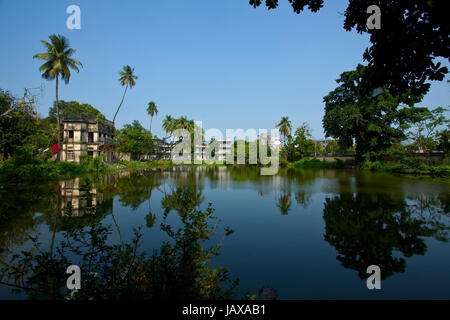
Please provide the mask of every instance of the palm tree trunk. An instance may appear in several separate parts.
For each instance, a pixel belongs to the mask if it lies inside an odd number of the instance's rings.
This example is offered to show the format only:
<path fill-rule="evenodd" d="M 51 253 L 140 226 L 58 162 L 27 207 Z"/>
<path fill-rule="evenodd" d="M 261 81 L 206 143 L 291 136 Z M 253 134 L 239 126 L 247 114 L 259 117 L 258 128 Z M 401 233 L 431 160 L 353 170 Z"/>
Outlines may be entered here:
<path fill-rule="evenodd" d="M 56 206 L 54 222 L 53 227 L 51 242 L 50 253 L 50 258 L 53 259 L 53 254 L 55 239 L 56 232 L 57 226 L 57 219 L 60 213 L 61 205 L 61 187 L 58 181 L 56 189 Z"/>
<path fill-rule="evenodd" d="M 152 126 L 152 122 L 153 116 L 151 117 L 150 130 L 150 134 L 151 132 Z M 153 138 L 153 137 L 152 136 L 152 138 Z"/>
<path fill-rule="evenodd" d="M 57 124 L 58 143 L 57 157 L 56 162 L 59 162 L 60 160 L 60 156 L 62 147 L 61 142 L 61 138 L 60 125 L 61 125 L 60 121 L 59 104 L 58 94 L 59 80 L 57 75 L 56 80 L 56 100 L 55 105 L 56 103 Z"/>
<path fill-rule="evenodd" d="M 115 120 L 118 113 L 122 105 L 127 91 L 128 85 L 127 83 L 125 90 L 120 104 L 114 116 L 113 120 L 113 124 L 115 124 Z"/>

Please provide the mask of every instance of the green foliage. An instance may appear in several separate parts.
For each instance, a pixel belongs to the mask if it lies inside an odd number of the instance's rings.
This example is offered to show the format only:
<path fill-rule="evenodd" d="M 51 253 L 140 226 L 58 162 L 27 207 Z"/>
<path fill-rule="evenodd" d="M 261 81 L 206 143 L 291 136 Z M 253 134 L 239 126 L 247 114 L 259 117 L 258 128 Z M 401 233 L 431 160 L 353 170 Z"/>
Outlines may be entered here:
<path fill-rule="evenodd" d="M 448 72 L 447 67 L 443 67 L 434 59 L 441 57 L 448 60 L 449 56 L 448 18 L 445 1 L 429 1 L 421 0 L 397 1 L 349 0 L 345 13 L 344 30 L 349 31 L 355 29 L 359 33 L 369 33 L 371 46 L 364 51 L 363 58 L 373 67 L 369 75 L 374 82 L 375 87 L 381 87 L 387 84 L 387 89 L 395 96 L 401 95 L 402 102 L 410 102 L 415 100 L 414 96 L 425 95 L 430 87 L 430 81 L 437 80 L 442 81 Z M 297 15 L 307 7 L 312 12 L 316 12 L 322 8 L 324 0 L 288 0 L 294 11 Z M 368 30 L 366 21 L 369 16 L 366 12 L 368 7 L 375 4 L 379 6 L 382 15 L 381 24 L 381 30 Z M 264 1 L 268 9 L 274 9 L 278 7 L 279 0 Z M 250 5 L 256 7 L 262 4 L 262 0 L 250 0 Z"/>
<path fill-rule="evenodd" d="M 426 160 L 422 158 L 410 156 L 405 156 L 400 159 L 393 162 L 384 162 L 379 160 L 375 161 L 370 161 L 366 160 L 365 162 L 361 164 L 361 168 L 366 170 L 375 171 L 386 172 L 398 174 L 424 175 L 428 175 L 445 178 L 450 177 L 450 166 L 446 165 L 432 166 L 426 164 Z"/>
<path fill-rule="evenodd" d="M 27 294 L 29 298 L 44 299 L 94 300 L 115 299 L 195 299 L 229 299 L 234 296 L 238 280 L 231 281 L 225 268 L 212 268 L 210 264 L 211 258 L 217 255 L 224 239 L 233 232 L 226 227 L 221 241 L 216 245 L 206 248 L 207 244 L 216 231 L 218 221 L 210 204 L 204 212 L 193 207 L 179 214 L 183 226 L 175 230 L 165 221 L 172 208 L 166 207 L 161 228 L 172 240 L 163 243 L 160 249 L 149 256 L 139 250 L 142 236 L 140 229 L 135 229 L 134 238 L 128 243 L 109 245 L 110 227 L 94 222 L 87 230 L 81 229 L 70 230 L 64 234 L 64 239 L 53 253 L 44 251 L 37 238 L 31 238 L 34 248 L 12 256 L 9 262 L 3 265 L 0 271 L 0 280 L 5 281 Z M 65 270 L 71 264 L 79 265 L 81 270 L 82 289 L 68 292 L 65 281 L 67 277 Z"/>
<path fill-rule="evenodd" d="M 134 159 L 138 159 L 139 155 L 152 154 L 154 150 L 154 142 L 152 138 L 151 133 L 142 126 L 136 119 L 132 124 L 126 124 L 123 129 L 119 131 L 117 136 L 120 141 L 120 152 L 126 153 L 130 153 Z"/>
<path fill-rule="evenodd" d="M 374 160 L 393 144 L 405 138 L 404 131 L 406 124 L 417 118 L 417 114 L 423 111 L 423 109 L 405 106 L 400 107 L 399 99 L 393 96 L 384 88 L 379 95 L 373 96 L 374 87 L 369 78 L 370 68 L 359 64 L 355 70 L 342 73 L 337 82 L 341 85 L 324 97 L 325 107 L 325 115 L 323 119 L 323 123 L 326 135 L 338 138 L 340 145 L 345 148 L 349 147 L 356 143 L 356 161 L 361 162 L 365 159 Z M 421 97 L 416 97 L 414 101 L 419 101 Z"/>
<path fill-rule="evenodd" d="M 17 148 L 33 142 L 35 134 L 37 130 L 37 119 L 36 119 L 33 106 L 29 103 L 24 101 L 22 103 L 16 102 L 16 98 L 12 96 L 9 92 L 0 89 L 0 152 L 3 158 L 7 158 L 16 152 Z"/>
<path fill-rule="evenodd" d="M 291 132 L 292 130 L 292 126 L 291 121 L 287 118 L 289 117 L 282 117 L 279 123 L 278 124 L 278 128 L 280 132 L 284 138 L 283 140 L 285 145 L 287 144 L 287 140 L 285 139 L 290 139 Z"/>
<path fill-rule="evenodd" d="M 67 102 L 63 100 L 59 100 L 58 103 L 61 119 L 72 119 L 87 118 L 99 121 L 101 123 L 105 123 L 106 117 L 98 110 L 89 104 L 82 104 L 78 102 L 74 101 Z M 56 123 L 57 119 L 56 106 L 56 101 L 53 106 L 49 110 L 49 117 L 52 122 Z"/>
<path fill-rule="evenodd" d="M 431 111 L 427 109 L 423 110 L 412 123 L 411 129 L 408 133 L 409 138 L 413 140 L 413 142 L 410 146 L 411 151 L 423 151 L 428 152 L 439 149 L 440 146 L 444 151 L 446 148 L 446 143 L 442 144 L 443 140 L 442 132 L 437 131 L 440 127 L 450 122 L 446 117 L 445 114 L 448 110 L 439 106 Z M 448 143 L 448 136 L 447 138 L 447 145 Z M 444 131 L 443 130 L 445 136 L 445 129 Z"/>
<path fill-rule="evenodd" d="M 299 160 L 302 158 L 307 157 L 314 156 L 316 152 L 320 154 L 320 146 L 311 139 L 312 138 L 311 131 L 308 124 L 305 121 L 301 126 L 296 129 L 294 139 L 289 139 L 282 151 L 282 157 L 291 162 Z"/>
<path fill-rule="evenodd" d="M 321 161 L 317 159 L 302 159 L 293 163 L 293 168 L 314 168 L 333 169 L 342 168 L 346 166 L 352 166 L 351 162 L 344 162 L 340 160 L 337 160 L 334 162 Z"/>

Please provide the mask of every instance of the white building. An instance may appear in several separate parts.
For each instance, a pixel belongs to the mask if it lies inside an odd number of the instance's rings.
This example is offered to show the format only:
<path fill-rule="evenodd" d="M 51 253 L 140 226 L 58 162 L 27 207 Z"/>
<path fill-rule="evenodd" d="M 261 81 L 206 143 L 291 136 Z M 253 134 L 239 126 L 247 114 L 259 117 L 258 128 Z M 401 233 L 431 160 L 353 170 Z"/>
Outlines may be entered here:
<path fill-rule="evenodd" d="M 210 159 L 214 159 L 216 161 L 226 161 L 226 155 L 232 153 L 233 147 L 233 142 L 231 139 L 227 138 L 228 139 L 214 140 L 209 144 L 204 143 L 200 146 L 201 145 L 196 145 L 194 149 L 194 160 L 200 160 L 205 161 Z"/>

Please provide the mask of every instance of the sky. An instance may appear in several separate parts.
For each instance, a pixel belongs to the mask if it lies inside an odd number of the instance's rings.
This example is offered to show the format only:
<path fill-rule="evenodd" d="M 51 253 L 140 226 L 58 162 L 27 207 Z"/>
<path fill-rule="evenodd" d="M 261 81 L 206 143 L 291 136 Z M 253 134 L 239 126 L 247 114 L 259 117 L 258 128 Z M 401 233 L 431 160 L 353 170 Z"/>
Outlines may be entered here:
<path fill-rule="evenodd" d="M 125 64 L 133 66 L 138 77 L 136 86 L 129 90 L 116 120 L 118 128 L 137 119 L 148 129 L 151 120 L 145 109 L 150 101 L 156 101 L 159 111 L 153 122 L 153 133 L 163 137 L 162 121 L 168 113 L 173 117 L 186 116 L 190 119 L 201 121 L 204 129 L 217 128 L 225 134 L 225 129 L 272 129 L 282 116 L 288 116 L 295 128 L 308 121 L 315 139 L 325 138 L 321 123 L 324 113 L 323 97 L 336 87 L 336 80 L 342 72 L 354 69 L 358 63 L 363 63 L 362 53 L 369 44 L 368 36 L 343 30 L 344 13 L 348 0 L 325 1 L 325 7 L 315 14 L 305 11 L 298 15 L 293 12 L 287 0 L 281 1 L 278 9 L 269 11 L 264 5 L 255 9 L 249 5 L 247 0 L 169 0 L 165 1 L 149 0 L 120 1 L 108 0 L 67 1 L 63 0 L 0 0 L 0 34 L 2 39 L 0 88 L 21 97 L 24 87 L 31 88 L 45 85 L 44 95 L 38 98 L 38 112 L 45 117 L 55 98 L 55 83 L 42 79 L 38 69 L 42 62 L 33 58 L 33 54 L 46 51 L 40 40 L 48 40 L 49 34 L 60 34 L 68 38 L 71 46 L 76 50 L 74 57 L 84 64 L 79 73 L 73 71 L 69 85 L 60 85 L 59 98 L 65 100 L 91 104 L 112 120 L 124 90 L 118 82 L 119 72 Z M 450 98 L 449 84 L 445 82 L 432 83 L 430 92 L 419 105 L 428 107 L 447 106 Z M 66 25 L 67 7 L 74 4 L 81 8 L 81 30 L 69 30 Z"/>

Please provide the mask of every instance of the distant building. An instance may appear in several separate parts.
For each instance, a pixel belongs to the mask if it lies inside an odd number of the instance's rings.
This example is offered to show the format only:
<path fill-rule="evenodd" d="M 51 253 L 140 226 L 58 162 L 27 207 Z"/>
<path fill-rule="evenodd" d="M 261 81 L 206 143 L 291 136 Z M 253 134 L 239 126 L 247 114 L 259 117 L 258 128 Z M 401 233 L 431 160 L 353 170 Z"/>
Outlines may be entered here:
<path fill-rule="evenodd" d="M 81 116 L 76 119 L 63 119 L 63 141 L 61 151 L 61 160 L 71 162 L 80 162 L 80 156 L 85 154 L 95 157 L 105 153 L 105 162 L 111 162 L 115 160 L 118 147 L 118 143 L 114 138 L 114 126 L 112 122 L 107 120 L 100 120 Z"/>
<path fill-rule="evenodd" d="M 195 146 L 194 157 L 197 160 L 204 160 L 213 159 L 216 161 L 226 161 L 226 154 L 231 154 L 233 146 L 233 141 L 228 138 L 226 139 L 215 140 L 208 144 L 202 144 L 202 146 Z M 213 144 L 215 147 L 214 149 Z"/>
<path fill-rule="evenodd" d="M 154 140 L 156 148 L 156 155 L 152 156 L 152 160 L 156 159 L 165 160 L 170 160 L 171 158 L 171 152 L 173 147 L 169 144 L 164 141 L 164 140 L 156 138 Z"/>

